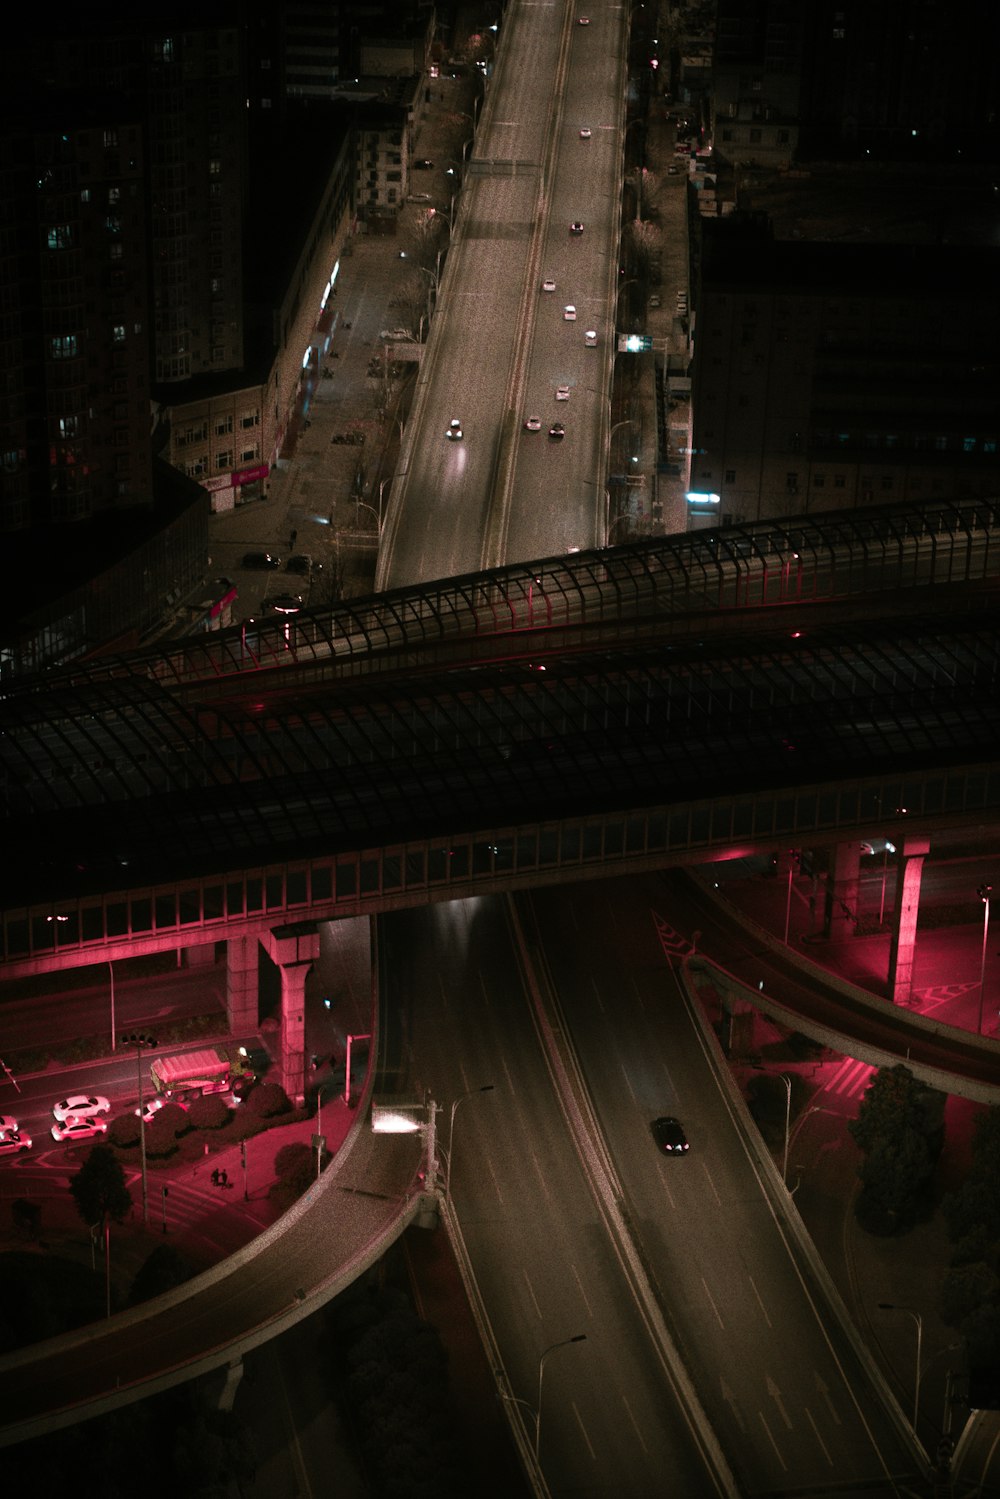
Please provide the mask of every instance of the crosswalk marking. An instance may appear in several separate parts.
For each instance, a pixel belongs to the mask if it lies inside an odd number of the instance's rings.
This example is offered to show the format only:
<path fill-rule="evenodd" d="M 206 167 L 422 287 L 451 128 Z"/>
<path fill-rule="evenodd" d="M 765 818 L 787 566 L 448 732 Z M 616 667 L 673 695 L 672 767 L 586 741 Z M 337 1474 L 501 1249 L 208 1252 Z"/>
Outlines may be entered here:
<path fill-rule="evenodd" d="M 853 1098 L 862 1096 L 870 1081 L 871 1074 L 876 1070 L 872 1065 L 846 1056 L 834 1073 L 831 1079 L 823 1085 L 821 1091 L 833 1094 L 843 1098 Z"/>

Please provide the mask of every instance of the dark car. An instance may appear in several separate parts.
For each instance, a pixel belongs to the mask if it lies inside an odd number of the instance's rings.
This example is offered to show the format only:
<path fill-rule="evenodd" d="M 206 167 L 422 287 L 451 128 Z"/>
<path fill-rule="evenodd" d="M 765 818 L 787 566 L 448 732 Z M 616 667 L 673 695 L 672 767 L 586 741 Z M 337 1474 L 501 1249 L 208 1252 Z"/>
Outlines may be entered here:
<path fill-rule="evenodd" d="M 412 165 L 414 169 L 425 170 L 432 169 L 434 165 L 433 160 L 425 158 L 423 159 L 418 159 L 413 161 Z"/>
<path fill-rule="evenodd" d="M 582 235 L 584 231 L 584 226 L 582 222 L 578 221 L 575 221 L 570 224 L 570 234 L 577 236 Z"/>
<path fill-rule="evenodd" d="M 322 571 L 322 563 L 316 561 L 307 554 L 294 554 L 288 560 L 286 567 L 287 572 L 299 575 L 308 575 L 313 572 Z"/>
<path fill-rule="evenodd" d="M 671 1155 L 688 1153 L 689 1143 L 679 1120 L 671 1116 L 663 1116 L 652 1121 L 651 1132 L 658 1147 L 664 1154 Z"/>
<path fill-rule="evenodd" d="M 268 606 L 278 613 L 286 615 L 297 613 L 301 609 L 303 601 L 301 595 L 281 594 L 273 597 L 265 601 Z"/>
<path fill-rule="evenodd" d="M 242 565 L 245 569 L 258 570 L 274 570 L 280 567 L 280 558 L 268 552 L 249 552 L 243 556 Z"/>
<path fill-rule="evenodd" d="M 565 428 L 563 424 L 558 422 L 551 425 L 548 431 L 549 438 L 557 440 L 564 438 L 565 434 Z"/>

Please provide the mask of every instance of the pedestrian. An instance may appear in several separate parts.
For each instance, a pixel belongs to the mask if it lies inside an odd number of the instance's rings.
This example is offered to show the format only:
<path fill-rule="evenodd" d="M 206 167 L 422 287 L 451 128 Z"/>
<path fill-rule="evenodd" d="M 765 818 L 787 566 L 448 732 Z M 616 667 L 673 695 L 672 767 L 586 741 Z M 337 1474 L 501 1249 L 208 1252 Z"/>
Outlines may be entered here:
<path fill-rule="evenodd" d="M 220 1174 L 218 1168 L 214 1168 L 211 1174 L 212 1184 L 218 1186 L 220 1181 Z"/>

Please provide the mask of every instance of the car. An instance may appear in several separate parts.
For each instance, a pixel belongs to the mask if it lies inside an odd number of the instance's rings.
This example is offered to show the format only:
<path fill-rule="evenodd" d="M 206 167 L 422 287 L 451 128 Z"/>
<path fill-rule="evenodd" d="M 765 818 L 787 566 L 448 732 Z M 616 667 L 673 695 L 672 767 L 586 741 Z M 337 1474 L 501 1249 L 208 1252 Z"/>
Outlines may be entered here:
<path fill-rule="evenodd" d="M 682 1125 L 678 1119 L 672 1116 L 662 1116 L 651 1122 L 651 1132 L 658 1147 L 664 1154 L 673 1155 L 688 1153 L 689 1143 Z"/>
<path fill-rule="evenodd" d="M 579 137 L 583 140 L 589 140 L 592 136 L 592 130 L 588 127 L 582 127 L 579 131 Z"/>
<path fill-rule="evenodd" d="M 445 433 L 446 438 L 453 441 L 461 440 L 463 437 L 463 430 L 459 419 L 452 419 Z"/>
<path fill-rule="evenodd" d="M 658 294 L 654 294 L 649 297 L 648 305 L 650 309 L 659 309 L 661 306 L 661 299 Z"/>
<path fill-rule="evenodd" d="M 264 602 L 274 611 L 284 615 L 294 614 L 302 608 L 303 601 L 301 595 L 287 594 L 281 594 L 268 599 Z"/>
<path fill-rule="evenodd" d="M 178 1100 L 171 1100 L 161 1097 L 154 1097 L 146 1103 L 144 1108 L 141 1112 L 138 1106 L 134 1111 L 136 1117 L 141 1117 L 145 1124 L 151 1124 L 161 1110 L 171 1104 L 175 1107 L 187 1112 L 188 1105 Z"/>
<path fill-rule="evenodd" d="M 18 1121 L 11 1116 L 0 1115 L 0 1133 L 17 1133 L 19 1129 Z"/>
<path fill-rule="evenodd" d="M 597 344 L 597 334 L 596 330 L 587 330 L 584 336 L 585 346 L 590 347 L 595 347 Z"/>
<path fill-rule="evenodd" d="M 21 1153 L 31 1149 L 32 1145 L 32 1137 L 24 1131 L 12 1130 L 5 1130 L 0 1135 L 0 1155 Z"/>
<path fill-rule="evenodd" d="M 590 20 L 589 16 L 580 16 L 578 19 L 578 24 L 581 26 L 587 26 L 590 24 Z"/>
<path fill-rule="evenodd" d="M 564 438 L 565 434 L 565 428 L 562 424 L 557 422 L 551 425 L 548 431 L 549 438 L 557 440 Z"/>
<path fill-rule="evenodd" d="M 575 236 L 579 236 L 583 234 L 584 230 L 584 224 L 580 221 L 573 221 L 570 225 L 570 233 Z"/>
<path fill-rule="evenodd" d="M 554 292 L 556 289 L 556 283 L 554 279 L 547 276 L 542 280 L 541 289 L 545 292 Z"/>
<path fill-rule="evenodd" d="M 85 1118 L 109 1113 L 110 1105 L 107 1098 L 99 1095 L 72 1095 L 53 1106 L 53 1116 L 58 1121 L 63 1121 L 70 1117 Z"/>
<path fill-rule="evenodd" d="M 432 159 L 424 158 L 415 160 L 412 164 L 413 168 L 420 170 L 433 169 L 434 163 Z"/>
<path fill-rule="evenodd" d="M 411 203 L 427 203 L 431 201 L 431 194 L 424 192 L 408 194 L 406 202 Z"/>
<path fill-rule="evenodd" d="M 62 1122 L 56 1123 L 51 1127 L 51 1136 L 57 1143 L 91 1138 L 106 1134 L 108 1126 L 105 1120 L 95 1116 L 82 1118 L 71 1115 Z"/>
<path fill-rule="evenodd" d="M 242 565 L 245 569 L 256 570 L 276 570 L 280 565 L 280 558 L 268 552 L 249 552 L 242 558 Z"/>
<path fill-rule="evenodd" d="M 541 422 L 539 416 L 529 416 L 524 423 L 524 429 L 531 432 L 536 432 L 540 430 L 541 426 Z"/>
<path fill-rule="evenodd" d="M 570 387 L 564 383 L 556 387 L 555 394 L 556 401 L 567 401 L 570 397 Z"/>
<path fill-rule="evenodd" d="M 309 554 L 296 554 L 290 557 L 286 565 L 286 572 L 304 576 L 322 570 L 323 564 L 315 560 Z"/>
<path fill-rule="evenodd" d="M 679 169 L 676 165 L 672 164 L 667 169 L 667 175 L 679 175 Z"/>
<path fill-rule="evenodd" d="M 576 306 L 569 304 L 564 307 L 563 318 L 568 321 L 575 321 L 577 317 Z"/>

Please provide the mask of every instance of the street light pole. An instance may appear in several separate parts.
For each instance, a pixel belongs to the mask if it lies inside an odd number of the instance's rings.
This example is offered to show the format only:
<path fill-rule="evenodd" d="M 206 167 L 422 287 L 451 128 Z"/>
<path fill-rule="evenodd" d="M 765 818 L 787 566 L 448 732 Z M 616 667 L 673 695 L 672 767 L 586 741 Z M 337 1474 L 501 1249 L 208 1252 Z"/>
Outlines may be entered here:
<path fill-rule="evenodd" d="M 452 1102 L 449 1117 L 449 1128 L 444 1187 L 444 1195 L 447 1200 L 450 1196 L 450 1182 L 452 1163 L 452 1148 L 455 1118 L 459 1105 L 467 1099 L 473 1096 L 494 1090 L 495 1085 L 489 1084 L 469 1090 Z"/>
<path fill-rule="evenodd" d="M 139 1106 L 141 1173 L 142 1189 L 143 1223 L 148 1226 L 148 1191 L 143 1086 L 142 1081 L 142 1054 L 144 1049 L 156 1047 L 157 1043 L 152 1037 L 139 1033 L 128 1033 L 121 1036 L 122 1044 L 134 1045 L 136 1049 L 138 1101 Z"/>
<path fill-rule="evenodd" d="M 782 1183 L 787 1186 L 787 1166 L 789 1149 L 790 1129 L 790 1110 L 792 1083 L 791 1075 L 786 1074 L 774 1074 L 783 1080 L 786 1090 L 786 1102 L 784 1140 L 782 1164 Z M 756 1066 L 754 1070 L 762 1071 L 767 1075 L 771 1075 L 766 1067 Z M 760 985 L 763 987 L 763 980 Z"/>
<path fill-rule="evenodd" d="M 992 891 L 992 886 L 987 883 L 978 887 L 977 893 L 984 904 L 984 915 L 983 936 L 981 960 L 979 1007 L 977 1033 L 981 1035 L 983 1030 L 985 982 L 985 977 L 990 907 L 990 898 Z"/>
<path fill-rule="evenodd" d="M 534 1454 L 537 1465 L 539 1461 L 542 1406 L 542 1389 L 545 1364 L 550 1355 L 561 1348 L 588 1340 L 586 1334 L 578 1334 L 551 1345 L 544 1350 L 539 1360 L 535 1429 L 535 1439 Z"/>
<path fill-rule="evenodd" d="M 879 1309 L 899 1311 L 905 1313 L 913 1319 L 917 1328 L 916 1362 L 912 1427 L 916 1436 L 919 1412 L 919 1402 L 922 1372 L 921 1364 L 922 1358 L 922 1318 L 920 1313 L 911 1307 L 899 1304 L 879 1302 Z"/>
<path fill-rule="evenodd" d="M 114 979 L 113 961 L 109 958 L 108 962 L 110 978 L 110 998 L 111 1020 L 111 1045 L 112 1053 L 114 1053 L 116 1048 L 115 1038 L 116 1032 L 115 977 Z"/>

